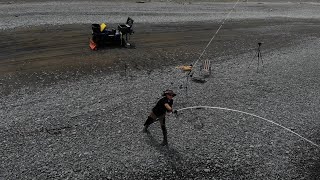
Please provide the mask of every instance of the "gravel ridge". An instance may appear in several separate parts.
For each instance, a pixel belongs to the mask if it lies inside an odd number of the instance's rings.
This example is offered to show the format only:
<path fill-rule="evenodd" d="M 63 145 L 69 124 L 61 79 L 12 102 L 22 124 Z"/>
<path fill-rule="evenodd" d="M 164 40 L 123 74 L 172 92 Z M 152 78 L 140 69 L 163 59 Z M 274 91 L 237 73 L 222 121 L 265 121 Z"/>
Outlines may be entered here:
<path fill-rule="evenodd" d="M 86 1 L 70 1 L 72 2 L 56 1 L 48 2 L 43 2 L 16 3 L 8 4 L 2 4 L 0 7 L 0 29 L 9 29 L 28 26 L 51 24 L 57 25 L 62 24 L 77 24 L 97 22 L 103 22 L 114 23 L 125 22 L 124 17 L 129 16 L 133 18 L 136 23 L 157 23 L 205 21 L 219 21 L 225 18 L 227 13 L 232 9 L 234 3 L 208 2 L 193 2 L 189 4 L 182 3 L 168 2 L 136 3 L 132 2 Z M 320 16 L 319 3 L 296 3 L 248 2 L 240 2 L 232 14 L 229 19 L 239 20 L 249 18 L 254 18 L 259 19 L 280 17 L 285 18 L 310 18 L 318 19 Z"/>

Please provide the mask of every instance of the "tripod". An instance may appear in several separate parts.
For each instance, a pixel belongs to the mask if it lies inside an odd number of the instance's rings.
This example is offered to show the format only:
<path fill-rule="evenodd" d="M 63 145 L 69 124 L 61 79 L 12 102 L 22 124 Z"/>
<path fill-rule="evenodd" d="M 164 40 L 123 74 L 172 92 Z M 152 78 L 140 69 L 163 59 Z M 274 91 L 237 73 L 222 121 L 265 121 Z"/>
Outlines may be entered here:
<path fill-rule="evenodd" d="M 258 66 L 257 67 L 257 71 L 258 71 L 260 63 L 260 60 L 263 67 L 263 61 L 261 51 L 261 47 L 262 43 L 260 41 L 258 44 L 258 49 L 257 47 L 256 53 L 252 60 L 256 57 L 257 57 Z"/>

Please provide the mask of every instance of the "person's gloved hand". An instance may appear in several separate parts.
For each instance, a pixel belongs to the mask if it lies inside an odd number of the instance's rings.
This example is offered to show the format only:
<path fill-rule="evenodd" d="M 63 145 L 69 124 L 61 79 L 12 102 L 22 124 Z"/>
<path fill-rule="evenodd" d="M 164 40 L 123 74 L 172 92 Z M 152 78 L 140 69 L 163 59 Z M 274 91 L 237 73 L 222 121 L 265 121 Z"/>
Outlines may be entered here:
<path fill-rule="evenodd" d="M 178 114 L 176 113 L 179 111 L 175 110 L 173 112 L 174 114 Z"/>

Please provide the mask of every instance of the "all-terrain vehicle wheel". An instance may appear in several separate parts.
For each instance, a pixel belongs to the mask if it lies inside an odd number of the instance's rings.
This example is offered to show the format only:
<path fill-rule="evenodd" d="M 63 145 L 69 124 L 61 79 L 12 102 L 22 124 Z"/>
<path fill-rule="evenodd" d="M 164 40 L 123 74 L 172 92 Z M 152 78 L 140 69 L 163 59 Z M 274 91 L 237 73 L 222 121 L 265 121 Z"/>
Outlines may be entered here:
<path fill-rule="evenodd" d="M 135 49 L 136 48 L 135 43 L 130 43 L 130 45 L 126 48 L 130 48 Z"/>

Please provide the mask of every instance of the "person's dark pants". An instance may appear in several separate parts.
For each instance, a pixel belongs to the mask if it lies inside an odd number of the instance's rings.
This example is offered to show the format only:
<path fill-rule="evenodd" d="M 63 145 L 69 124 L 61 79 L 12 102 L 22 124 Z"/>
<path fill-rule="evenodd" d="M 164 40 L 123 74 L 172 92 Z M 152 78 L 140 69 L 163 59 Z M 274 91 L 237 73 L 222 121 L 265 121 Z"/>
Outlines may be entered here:
<path fill-rule="evenodd" d="M 148 118 L 144 124 L 145 128 L 148 128 L 148 126 L 157 121 L 161 122 L 160 123 L 160 124 L 162 131 L 163 135 L 163 139 L 164 143 L 167 143 L 167 130 L 165 124 L 165 114 L 158 116 L 156 116 L 152 111 L 149 116 L 148 117 Z"/>

